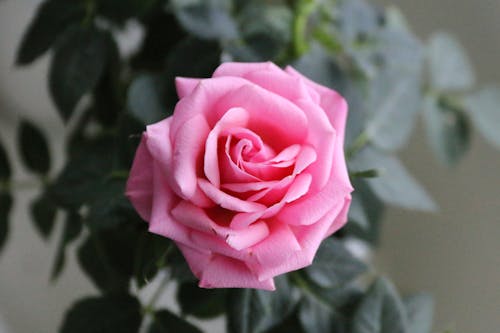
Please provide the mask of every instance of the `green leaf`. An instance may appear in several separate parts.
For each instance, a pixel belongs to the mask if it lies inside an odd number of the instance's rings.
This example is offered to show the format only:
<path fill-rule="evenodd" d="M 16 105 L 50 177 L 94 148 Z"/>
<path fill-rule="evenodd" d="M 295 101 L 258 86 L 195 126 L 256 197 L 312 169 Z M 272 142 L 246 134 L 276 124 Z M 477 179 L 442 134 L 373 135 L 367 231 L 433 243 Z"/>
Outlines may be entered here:
<path fill-rule="evenodd" d="M 407 142 L 415 123 L 415 117 L 420 108 L 420 99 L 421 95 L 419 78 L 412 75 L 402 75 L 399 71 L 383 72 L 372 82 L 370 100 L 368 104 L 372 111 L 366 125 L 366 133 L 370 142 L 383 149 L 391 151 L 399 149 Z"/>
<path fill-rule="evenodd" d="M 136 298 L 131 296 L 118 294 L 119 295 L 107 295 L 96 297 L 90 297 L 80 300 L 73 305 L 66 314 L 62 325 L 59 331 L 61 333 L 109 333 L 113 332 L 128 333 L 137 333 L 142 320 L 140 304 Z"/>
<path fill-rule="evenodd" d="M 298 301 L 298 295 L 289 283 L 286 276 L 275 278 L 276 290 L 272 292 L 252 289 L 232 289 L 228 291 L 228 298 L 226 303 L 227 321 L 227 331 L 230 333 L 254 333 L 263 332 L 284 321 L 290 315 Z"/>
<path fill-rule="evenodd" d="M 134 254 L 140 234 L 135 225 L 126 225 L 121 228 L 120 233 L 115 230 L 105 231 L 90 234 L 82 245 L 78 248 L 77 255 L 79 264 L 83 270 L 97 287 L 104 292 L 112 292 L 128 290 L 129 284 L 129 279 L 134 275 Z"/>
<path fill-rule="evenodd" d="M 180 317 L 167 310 L 160 310 L 154 314 L 154 319 L 152 323 L 147 332 L 150 333 L 168 333 L 172 332 L 187 333 L 201 333 L 202 331 L 192 324 Z"/>
<path fill-rule="evenodd" d="M 7 153 L 1 141 L 0 142 L 0 181 L 7 180 L 9 180 L 11 176 L 12 170 L 11 172 L 11 167 L 9 162 Z"/>
<path fill-rule="evenodd" d="M 336 288 L 344 286 L 366 270 L 366 265 L 353 256 L 346 248 L 341 241 L 330 238 L 323 241 L 311 265 L 305 268 L 305 272 L 310 279 L 320 287 L 325 288 Z"/>
<path fill-rule="evenodd" d="M 39 174 L 44 175 L 49 172 L 51 163 L 49 148 L 48 144 L 42 131 L 29 121 L 24 120 L 19 124 L 18 137 L 18 142 L 21 153 L 22 160 L 28 169 Z"/>
<path fill-rule="evenodd" d="M 408 333 L 430 333 L 432 329 L 432 325 L 434 308 L 434 304 L 433 300 L 431 296 L 425 293 L 420 293 L 418 294 L 412 295 L 404 298 L 404 304 L 406 309 L 408 320 Z"/>
<path fill-rule="evenodd" d="M 459 41 L 449 34 L 440 32 L 433 35 L 430 40 L 428 46 L 428 54 L 429 70 L 432 87 L 441 91 L 452 91 L 469 89 L 475 84 L 475 76 L 465 51 Z"/>
<path fill-rule="evenodd" d="M 55 181 L 49 186 L 48 193 L 53 201 L 58 205 L 70 209 L 77 209 L 84 203 L 90 202 L 94 199 L 96 194 L 102 189 L 102 185 L 110 174 L 112 169 L 115 154 L 114 137 L 103 135 L 96 138 L 88 139 L 76 139 L 72 142 L 71 146 L 69 159 L 61 173 L 57 177 Z"/>
<path fill-rule="evenodd" d="M 93 230 L 110 229 L 128 221 L 128 220 L 137 216 L 130 202 L 125 196 L 125 181 L 121 179 L 107 179 L 98 185 L 92 198 L 89 202 L 89 211 L 85 218 L 85 222 L 88 227 Z"/>
<path fill-rule="evenodd" d="M 466 117 L 462 110 L 450 107 L 431 96 L 427 96 L 424 100 L 424 116 L 429 144 L 440 161 L 446 165 L 453 166 L 460 160 L 468 149 L 470 144 L 470 127 Z"/>
<path fill-rule="evenodd" d="M 58 43 L 50 66 L 49 81 L 49 90 L 63 120 L 68 121 L 80 99 L 94 88 L 102 74 L 108 59 L 109 43 L 111 38 L 109 33 L 94 28 L 76 27 L 65 32 Z"/>
<path fill-rule="evenodd" d="M 57 211 L 57 207 L 46 193 L 41 193 L 36 199 L 30 203 L 30 209 L 31 217 L 37 230 L 43 238 L 48 238 L 52 232 L 54 227 L 55 219 Z"/>
<path fill-rule="evenodd" d="M 164 237 L 146 231 L 139 239 L 135 254 L 134 267 L 134 274 L 137 285 L 141 288 L 154 278 L 159 270 L 165 266 L 170 247 L 172 244 L 170 240 Z"/>
<path fill-rule="evenodd" d="M 360 197 L 356 195 L 355 197 L 353 194 L 351 203 L 348 214 L 348 220 L 353 223 L 355 223 L 362 229 L 367 229 L 369 226 L 369 220 L 364 208 Z"/>
<path fill-rule="evenodd" d="M 490 143 L 500 149 L 500 88 L 496 86 L 488 86 L 466 97 L 465 101 L 465 105 L 470 116 L 474 124 L 480 131 L 483 135 Z"/>
<path fill-rule="evenodd" d="M 85 14 L 85 8 L 83 2 L 60 0 L 50 0 L 42 3 L 37 10 L 35 17 L 29 25 L 23 36 L 16 55 L 16 65 L 27 65 L 31 63 L 46 52 L 54 44 L 58 37 L 66 31 L 70 25 L 82 20 Z"/>
<path fill-rule="evenodd" d="M 346 333 L 345 328 L 345 324 L 339 312 L 338 312 L 329 304 L 324 303 L 313 297 L 303 297 L 301 302 L 298 314 L 301 325 L 306 333 Z"/>
<path fill-rule="evenodd" d="M 9 231 L 9 217 L 13 202 L 12 196 L 8 193 L 0 191 L 0 251 L 1 251 L 7 239 Z"/>
<path fill-rule="evenodd" d="M 210 318 L 220 316 L 225 310 L 226 289 L 206 289 L 200 288 L 196 282 L 188 282 L 180 285 L 177 291 L 177 300 L 180 306 L 183 315 L 192 315 L 199 318 Z"/>
<path fill-rule="evenodd" d="M 350 332 L 355 333 L 407 333 L 407 320 L 404 306 L 393 285 L 387 280 L 383 278 L 379 278 L 373 284 L 367 293 L 354 314 Z"/>
<path fill-rule="evenodd" d="M 176 0 L 172 1 L 174 13 L 182 26 L 190 33 L 202 39 L 214 39 L 229 40 L 237 38 L 238 32 L 236 24 L 230 14 L 229 9 L 225 2 L 220 0 L 192 1 L 187 2 Z"/>
<path fill-rule="evenodd" d="M 421 185 L 411 176 L 403 165 L 394 157 L 376 150 L 376 149 L 367 146 L 350 161 L 350 170 L 362 170 L 374 168 L 380 170 L 380 177 L 365 180 L 376 195 L 383 201 L 389 204 L 406 208 L 424 211 L 435 211 L 437 207 L 433 200 Z"/>
<path fill-rule="evenodd" d="M 51 276 L 51 280 L 54 281 L 59 277 L 63 270 L 65 264 L 66 250 L 67 246 L 75 240 L 80 234 L 82 230 L 82 224 L 80 215 L 78 213 L 70 211 L 67 215 L 59 244 L 57 250 L 54 264 L 52 270 Z"/>
<path fill-rule="evenodd" d="M 128 109 L 134 117 L 141 121 L 145 125 L 154 123 L 167 117 L 169 113 L 166 108 L 163 101 L 162 94 L 164 94 L 165 84 L 160 76 L 156 76 L 147 74 L 144 74 L 137 77 L 132 83 L 129 88 L 127 96 L 127 103 Z"/>

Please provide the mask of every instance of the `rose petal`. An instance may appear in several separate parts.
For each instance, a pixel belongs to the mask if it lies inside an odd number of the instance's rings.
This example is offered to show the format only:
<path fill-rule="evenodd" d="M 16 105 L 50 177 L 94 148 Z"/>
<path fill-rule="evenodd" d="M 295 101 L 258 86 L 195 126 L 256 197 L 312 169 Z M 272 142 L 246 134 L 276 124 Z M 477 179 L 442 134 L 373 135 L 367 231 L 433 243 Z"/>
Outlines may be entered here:
<path fill-rule="evenodd" d="M 225 62 L 220 65 L 213 73 L 212 77 L 221 77 L 228 76 L 243 77 L 247 74 L 251 72 L 261 70 L 265 70 L 269 73 L 276 73 L 282 71 L 278 66 L 271 62 L 263 62 L 247 63 L 229 62 Z"/>
<path fill-rule="evenodd" d="M 222 191 L 206 180 L 204 179 L 199 179 L 198 182 L 199 185 L 205 194 L 213 201 L 222 207 L 236 212 L 254 212 L 261 211 L 265 209 L 264 205 L 252 202 L 248 202 L 235 197 L 228 194 Z"/>
<path fill-rule="evenodd" d="M 224 115 L 210 132 L 206 141 L 204 159 L 204 171 L 207 178 L 215 187 L 220 187 L 220 174 L 218 158 L 218 140 L 222 131 L 229 127 L 245 127 L 249 118 L 248 112 L 242 108 L 232 108 Z"/>
<path fill-rule="evenodd" d="M 181 99 L 186 96 L 192 93 L 201 80 L 201 79 L 194 78 L 176 77 L 175 80 L 176 89 L 179 99 Z"/>
<path fill-rule="evenodd" d="M 149 221 L 151 217 L 152 204 L 153 178 L 152 167 L 153 159 L 146 145 L 147 139 L 147 135 L 143 134 L 139 145 L 136 152 L 126 187 L 126 195 L 129 199 L 143 220 Z"/>
<path fill-rule="evenodd" d="M 210 261 L 205 268 L 202 273 L 201 279 L 198 286 L 205 288 L 254 288 L 268 290 L 275 290 L 274 281 L 271 279 L 263 280 L 259 280 L 255 274 L 242 262 L 223 256 L 217 255 L 213 255 Z"/>
<path fill-rule="evenodd" d="M 212 255 L 210 251 L 203 249 L 196 248 L 177 242 L 176 244 L 182 253 L 186 260 L 191 270 L 196 277 L 199 278 L 202 276 L 202 273 L 209 262 Z"/>

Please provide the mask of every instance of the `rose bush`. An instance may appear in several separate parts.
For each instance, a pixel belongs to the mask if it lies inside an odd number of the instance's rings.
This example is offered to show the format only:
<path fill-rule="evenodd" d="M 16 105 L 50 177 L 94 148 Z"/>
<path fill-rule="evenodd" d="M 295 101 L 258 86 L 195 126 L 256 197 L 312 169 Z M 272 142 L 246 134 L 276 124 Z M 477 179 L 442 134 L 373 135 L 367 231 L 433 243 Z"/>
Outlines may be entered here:
<path fill-rule="evenodd" d="M 200 287 L 233 287 L 274 289 L 273 277 L 311 264 L 321 241 L 345 225 L 352 190 L 345 163 L 343 147 L 347 108 L 345 100 L 335 91 L 312 82 L 290 67 L 283 70 L 271 63 L 224 63 L 217 68 L 211 79 L 176 78 L 176 87 L 180 99 L 171 117 L 147 127 L 137 150 L 127 185 L 126 194 L 143 219 L 149 222 L 149 231 L 173 239 L 184 255 L 192 271 L 200 280 Z"/>

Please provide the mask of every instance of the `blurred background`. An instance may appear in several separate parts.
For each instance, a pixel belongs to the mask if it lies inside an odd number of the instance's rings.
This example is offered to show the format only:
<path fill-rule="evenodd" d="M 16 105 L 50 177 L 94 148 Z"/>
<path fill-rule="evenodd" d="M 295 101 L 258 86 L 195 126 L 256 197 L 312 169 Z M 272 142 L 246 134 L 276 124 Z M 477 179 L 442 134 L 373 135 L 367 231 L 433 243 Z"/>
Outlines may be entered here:
<path fill-rule="evenodd" d="M 450 327 L 454 332 L 497 333 L 500 326 L 500 190 L 500 154 L 476 134 L 473 139 L 471 151 L 454 170 L 449 170 L 436 162 L 425 142 L 424 132 L 418 127 L 408 148 L 402 154 L 406 165 L 435 197 L 441 208 L 439 214 L 425 214 L 393 209 L 388 212 L 379 250 L 375 259 L 377 268 L 391 277 L 403 292 L 425 290 L 435 295 L 436 307 L 435 332 L 441 332 Z M 27 189 L 18 191 L 12 216 L 10 239 L 0 257 L 0 333 L 54 333 L 61 321 L 63 313 L 76 298 L 95 293 L 94 288 L 77 267 L 73 257 L 69 255 L 67 268 L 56 285 L 49 282 L 50 271 L 58 237 L 52 237 L 48 243 L 42 241 L 31 224 L 26 208 L 35 191 Z M 14 55 L 21 36 L 40 1 L 34 0 L 2 0 L 0 6 L 0 137 L 6 145 L 14 164 L 15 179 L 22 180 L 28 178 L 15 151 L 15 130 L 20 117 L 30 118 L 46 131 L 60 167 L 64 129 L 48 96 L 46 81 L 48 59 L 45 57 L 30 67 L 20 69 L 13 66 Z M 480 85 L 490 82 L 500 83 L 500 19 L 500 2 L 496 0 L 391 0 L 378 0 L 382 4 L 391 4 L 400 7 L 418 36 L 425 39 L 433 31 L 446 30 L 458 36 L 469 53 L 477 72 Z M 216 333 L 221 325 L 220 321 L 212 324 Z"/>

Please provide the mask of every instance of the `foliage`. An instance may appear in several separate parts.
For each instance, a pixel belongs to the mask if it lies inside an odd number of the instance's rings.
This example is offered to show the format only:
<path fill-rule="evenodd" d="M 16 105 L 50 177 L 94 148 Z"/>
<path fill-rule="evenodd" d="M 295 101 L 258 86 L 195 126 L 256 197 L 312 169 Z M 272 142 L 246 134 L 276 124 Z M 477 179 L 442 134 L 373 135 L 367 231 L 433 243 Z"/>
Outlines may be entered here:
<path fill-rule="evenodd" d="M 280 332 L 343 332 L 429 333 L 432 326 L 432 300 L 421 294 L 402 299 L 392 284 L 385 278 L 377 277 L 367 286 L 358 278 L 372 271 L 349 251 L 351 238 L 376 246 L 384 204 L 432 212 L 437 206 L 429 195 L 398 159 L 397 154 L 407 144 L 418 115 L 423 117 L 430 145 L 439 160 L 450 166 L 456 165 L 468 150 L 474 126 L 493 144 L 500 147 L 499 117 L 500 89 L 492 86 L 478 90 L 474 89 L 474 73 L 463 49 L 453 36 L 440 32 L 424 43 L 413 34 L 401 13 L 395 8 L 382 8 L 360 0 L 254 0 L 147 0 L 44 0 L 22 38 L 16 58 L 16 65 L 29 65 L 48 52 L 52 52 L 48 80 L 51 96 L 62 120 L 70 123 L 65 166 L 53 176 L 49 146 L 41 129 L 26 120 L 19 127 L 19 152 L 25 167 L 41 181 L 41 191 L 30 207 L 35 227 L 45 239 L 52 234 L 58 211 L 65 214 L 52 275 L 54 280 L 63 272 L 67 245 L 78 241 L 78 263 L 102 294 L 77 301 L 65 315 L 59 332 L 137 332 L 142 322 L 149 322 L 148 332 L 201 332 L 189 321 L 193 316 L 202 319 L 222 315 L 227 316 L 227 331 L 237 333 Z M 255 290 L 202 290 L 197 287 L 178 251 L 169 240 L 150 234 L 123 195 L 127 172 L 144 126 L 170 115 L 177 100 L 173 83 L 175 76 L 207 77 L 221 61 L 272 61 L 281 65 L 290 64 L 314 80 L 340 91 L 350 104 L 346 149 L 350 173 L 356 187 L 347 227 L 333 238 L 325 240 L 312 266 L 278 278 L 276 292 Z M 160 272 L 179 282 L 177 298 L 181 314 L 149 304 L 141 304 L 136 294 Z M 0 248 L 8 237 L 8 220 L 15 186 L 7 153 L 0 142 Z M 143 39 L 133 55 L 119 54 L 117 35 L 130 20 L 140 23 L 144 31 Z"/>

